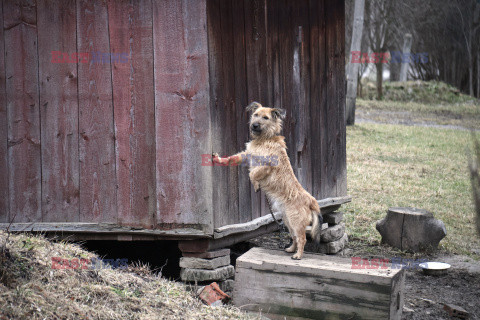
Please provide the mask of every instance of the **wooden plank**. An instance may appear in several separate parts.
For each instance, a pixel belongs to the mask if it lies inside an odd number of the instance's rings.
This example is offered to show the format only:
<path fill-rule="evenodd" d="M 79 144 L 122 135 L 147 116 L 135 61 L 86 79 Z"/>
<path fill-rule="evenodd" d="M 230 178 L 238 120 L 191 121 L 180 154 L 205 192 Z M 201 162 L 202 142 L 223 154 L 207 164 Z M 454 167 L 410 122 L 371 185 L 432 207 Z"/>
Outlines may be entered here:
<path fill-rule="evenodd" d="M 78 63 L 79 116 L 79 135 L 80 183 L 80 221 L 97 222 L 117 222 L 115 161 L 112 90 L 110 61 L 95 61 L 91 58 L 89 63 Z M 77 47 L 79 52 L 100 53 L 110 54 L 108 28 L 108 14 L 105 2 L 93 2 L 85 0 L 78 0 L 77 5 Z"/>
<path fill-rule="evenodd" d="M 8 188 L 9 184 L 8 179 L 7 143 L 8 139 L 7 109 L 6 98 L 6 90 L 5 85 L 6 81 L 5 72 L 5 52 L 4 41 L 5 43 L 4 32 L 3 7 L 4 6 L 0 5 L 0 222 L 9 222 L 9 207 L 8 203 L 9 201 Z"/>
<path fill-rule="evenodd" d="M 240 151 L 232 141 L 236 141 L 236 130 L 237 126 L 234 96 L 235 84 L 234 76 L 233 33 L 231 5 L 230 1 L 208 1 L 208 24 L 209 56 L 211 104 L 213 118 L 213 145 L 214 151 L 226 156 L 234 154 Z M 213 171 L 215 184 L 214 193 L 214 226 L 217 227 L 234 223 L 238 221 L 238 167 L 228 167 L 216 166 Z"/>
<path fill-rule="evenodd" d="M 6 93 L 8 132 L 9 200 L 10 216 L 12 220 L 15 216 L 15 222 L 34 221 L 41 221 L 41 160 L 40 137 L 40 124 L 38 78 L 37 31 L 36 6 L 28 1 L 14 1 L 6 0 L 3 5 L 4 14 Z"/>
<path fill-rule="evenodd" d="M 272 84 L 271 101 L 273 107 L 284 108 L 282 101 L 281 86 L 280 63 L 280 49 L 284 46 L 283 39 L 279 35 L 279 13 L 281 6 L 281 2 L 267 2 L 267 30 L 268 38 L 269 62 L 270 71 L 268 72 L 269 78 L 268 82 Z"/>
<path fill-rule="evenodd" d="M 190 228 L 182 228 L 166 230 L 156 230 L 133 227 L 122 226 L 117 224 L 95 223 L 33 223 L 14 223 L 10 225 L 10 223 L 0 223 L 0 230 L 5 230 L 10 226 L 9 230 L 13 232 L 54 232 L 71 234 L 76 236 L 76 239 L 88 239 L 86 234 L 111 235 L 115 235 L 115 240 L 122 236 L 128 235 L 141 237 L 140 236 L 160 237 L 156 239 L 172 238 L 182 239 L 189 239 L 204 238 L 209 237 L 201 230 Z M 140 240 L 144 240 L 149 238 L 137 238 Z"/>
<path fill-rule="evenodd" d="M 218 228 L 215 229 L 214 238 L 216 239 L 235 234 L 247 232 L 255 230 L 262 226 L 267 225 L 275 221 L 274 220 L 271 214 L 266 215 L 245 223 L 233 224 L 229 225 Z M 282 221 L 283 212 L 276 212 L 274 213 L 276 221 Z"/>
<path fill-rule="evenodd" d="M 311 81 L 310 100 L 311 127 L 310 136 L 311 141 L 316 141 L 311 145 L 312 167 L 312 194 L 315 198 L 320 199 L 327 196 L 326 191 L 327 184 L 326 181 L 327 156 L 326 151 L 326 129 L 324 126 L 326 119 L 325 110 L 326 112 L 326 65 L 325 42 L 325 24 L 324 1 L 310 0 L 310 48 L 311 68 L 310 77 Z"/>
<path fill-rule="evenodd" d="M 350 196 L 343 196 L 341 197 L 327 198 L 319 200 L 317 200 L 318 203 L 321 209 L 326 208 L 334 206 L 342 205 L 344 204 L 352 201 L 352 197 Z"/>
<path fill-rule="evenodd" d="M 286 109 L 286 118 L 284 122 L 283 133 L 286 139 L 287 147 L 287 152 L 295 174 L 298 178 L 298 168 L 296 140 L 295 134 L 298 123 L 298 98 L 293 91 L 294 85 L 294 47 L 296 40 L 296 30 L 294 18 L 294 10 L 296 3 L 288 0 L 278 1 L 278 36 L 280 43 L 279 57 L 280 65 L 279 77 L 282 108 Z"/>
<path fill-rule="evenodd" d="M 308 0 L 295 1 L 293 21 L 295 36 L 293 43 L 293 75 L 292 100 L 296 101 L 297 122 L 295 126 L 295 150 L 297 157 L 297 161 L 295 165 L 297 169 L 296 173 L 299 181 L 306 190 L 312 192 L 311 142 L 310 133 L 310 71 L 309 67 L 310 63 L 310 40 L 309 9 Z"/>
<path fill-rule="evenodd" d="M 235 154 L 240 151 L 236 145 L 237 137 L 236 137 L 238 122 L 236 118 L 235 93 L 235 73 L 233 27 L 233 22 L 232 1 L 220 1 L 220 18 L 221 23 L 220 28 L 216 33 L 220 33 L 222 45 L 221 60 L 222 58 L 222 77 L 214 80 L 223 82 L 222 91 L 224 105 L 220 107 L 226 121 L 221 124 L 224 131 L 222 135 L 223 145 L 221 149 L 229 155 Z M 227 189 L 222 190 L 227 197 L 228 205 L 226 212 L 217 212 L 224 216 L 222 225 L 235 223 L 239 221 L 239 207 L 238 198 L 239 194 L 238 187 L 238 175 L 239 171 L 238 167 L 231 166 L 226 168 L 227 172 Z"/>
<path fill-rule="evenodd" d="M 232 21 L 233 27 L 234 61 L 234 72 L 233 76 L 235 84 L 235 101 L 236 123 L 236 146 L 237 150 L 244 150 L 246 142 L 250 140 L 249 133 L 249 115 L 244 109 L 248 105 L 247 90 L 246 58 L 245 47 L 245 30 L 244 1 L 239 1 L 231 0 Z M 241 223 L 252 220 L 251 190 L 248 169 L 245 165 L 238 167 L 238 205 L 239 217 L 237 222 Z"/>
<path fill-rule="evenodd" d="M 224 103 L 223 88 L 224 83 L 223 78 L 222 53 L 221 22 L 220 7 L 220 0 L 207 1 L 207 21 L 208 43 L 210 86 L 210 105 L 212 117 L 212 146 L 213 152 L 217 152 L 222 156 L 229 156 L 226 151 L 223 136 L 225 132 L 225 118 L 226 114 L 223 110 Z M 212 178 L 215 183 L 212 196 L 213 200 L 214 227 L 218 227 L 224 225 L 224 216 L 228 214 L 228 199 L 227 195 L 228 181 L 228 168 L 221 167 L 214 167 L 212 173 Z"/>
<path fill-rule="evenodd" d="M 215 228 L 214 237 L 216 239 L 228 236 L 234 234 L 242 233 L 252 231 L 262 226 L 267 225 L 274 222 L 273 218 L 270 213 L 266 215 L 244 223 L 233 224 Z M 350 202 L 352 199 L 349 195 L 344 197 L 330 198 L 318 200 L 319 205 L 322 210 L 322 214 L 328 213 L 333 211 L 337 209 L 343 204 Z M 279 212 L 274 213 L 276 220 L 281 221 L 283 217 L 283 213 Z"/>
<path fill-rule="evenodd" d="M 210 153 L 212 149 L 210 137 L 209 79 L 206 13 L 206 1 L 185 0 L 181 1 L 170 0 L 154 2 L 153 9 L 154 68 L 155 83 L 156 153 L 158 155 L 156 163 L 157 185 L 157 223 L 194 224 L 202 225 L 205 231 L 213 234 L 212 191 L 212 171 L 210 166 L 201 166 L 201 155 Z"/>
<path fill-rule="evenodd" d="M 335 11 L 331 14 L 334 16 L 335 24 L 335 43 L 336 47 L 335 58 L 335 66 L 336 92 L 338 100 L 337 105 L 337 131 L 335 137 L 335 142 L 338 155 L 336 163 L 336 196 L 343 196 L 347 194 L 346 144 L 345 104 L 346 99 L 345 58 L 345 1 L 335 1 Z"/>
<path fill-rule="evenodd" d="M 120 225 L 153 227 L 156 210 L 155 143 L 155 120 L 153 60 L 152 3 L 148 0 L 136 1 L 118 1 L 110 0 L 108 4 L 108 10 L 110 45 L 113 59 L 119 59 L 112 62 L 112 74 L 115 132 L 116 173 L 118 186 L 117 197 L 118 219 Z"/>
<path fill-rule="evenodd" d="M 79 173 L 78 150 L 78 116 L 77 63 L 53 63 L 53 51 L 58 51 L 71 55 L 77 52 L 76 37 L 76 12 L 75 1 L 68 0 L 59 2 L 49 1 L 38 1 L 38 49 L 40 93 L 41 129 L 42 189 L 42 221 L 63 222 L 72 222 L 79 221 Z"/>
<path fill-rule="evenodd" d="M 338 115 L 338 109 L 340 105 L 340 99 L 338 91 L 342 89 L 338 87 L 337 77 L 339 58 L 338 56 L 340 53 L 337 43 L 337 18 L 336 11 L 338 8 L 338 2 L 325 1 L 326 41 L 327 67 L 326 71 L 327 75 L 327 85 L 326 92 L 327 100 L 326 111 L 323 121 L 323 125 L 326 130 L 326 135 L 322 135 L 326 141 L 326 147 L 325 154 L 327 157 L 326 167 L 325 192 L 324 197 L 332 197 L 337 196 L 337 163 L 339 160 L 339 151 L 337 148 L 337 139 L 340 139 L 340 132 L 337 119 Z"/>
<path fill-rule="evenodd" d="M 195 241 L 179 241 L 179 248 L 182 252 L 199 253 L 220 249 L 231 246 L 237 243 L 245 241 L 265 234 L 273 232 L 278 230 L 279 228 L 278 224 L 274 223 L 269 224 L 265 225 L 251 231 L 236 234 L 232 234 L 228 236 L 222 238 L 216 239 L 199 239 Z"/>
<path fill-rule="evenodd" d="M 371 319 L 400 319 L 403 305 L 403 292 L 402 287 L 405 277 L 405 271 L 401 269 L 392 269 L 387 266 L 376 269 L 352 269 L 352 259 L 310 254 L 305 254 L 303 259 L 299 261 L 291 260 L 291 255 L 279 250 L 269 250 L 261 248 L 254 248 L 237 259 L 234 293 L 234 305 L 243 306 L 248 310 L 259 311 L 276 314 L 281 314 L 289 318 L 296 317 L 322 319 L 341 318 L 355 315 L 360 318 Z"/>
<path fill-rule="evenodd" d="M 269 97 L 267 83 L 268 79 L 267 75 L 266 46 L 267 39 L 265 10 L 266 6 L 266 0 L 248 0 L 244 2 L 245 28 L 245 42 L 247 81 L 247 102 L 256 101 L 268 107 Z M 252 213 L 252 219 L 262 216 L 268 213 L 268 209 L 265 202 L 265 198 L 263 192 L 255 193 L 252 185 L 250 185 Z"/>

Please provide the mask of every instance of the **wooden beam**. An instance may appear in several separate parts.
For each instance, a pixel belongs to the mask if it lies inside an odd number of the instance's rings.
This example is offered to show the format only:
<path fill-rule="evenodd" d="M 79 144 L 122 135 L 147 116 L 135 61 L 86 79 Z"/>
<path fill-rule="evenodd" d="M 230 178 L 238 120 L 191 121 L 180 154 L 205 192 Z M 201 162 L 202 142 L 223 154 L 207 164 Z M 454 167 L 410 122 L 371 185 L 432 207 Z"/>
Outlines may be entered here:
<path fill-rule="evenodd" d="M 228 247 L 240 242 L 245 241 L 258 236 L 278 230 L 279 226 L 275 223 L 270 223 L 270 224 L 262 226 L 252 231 L 235 234 L 230 235 L 219 239 L 199 239 L 195 241 L 179 241 L 179 249 L 183 252 L 198 253 L 216 250 L 217 249 Z"/>
<path fill-rule="evenodd" d="M 125 227 L 114 224 L 80 223 L 13 223 L 9 228 L 9 223 L 0 223 L 0 230 L 4 230 L 8 229 L 13 232 L 50 232 L 71 234 L 71 236 L 75 236 L 76 239 L 82 239 L 89 238 L 88 234 L 101 234 L 114 235 L 114 238 L 118 240 L 126 240 L 125 235 L 132 235 L 132 240 L 134 240 L 133 236 L 144 236 L 164 238 L 176 238 L 180 239 L 189 238 L 205 238 L 209 236 L 201 230 L 190 228 L 178 228 L 167 230 L 154 230 L 141 228 Z"/>
<path fill-rule="evenodd" d="M 214 229 L 214 239 L 222 238 L 229 235 L 238 233 L 242 233 L 255 230 L 262 226 L 272 223 L 274 220 L 271 214 L 270 214 L 257 218 L 249 222 L 229 225 Z M 274 213 L 276 220 L 282 220 L 282 214 L 283 213 L 279 212 Z"/>
<path fill-rule="evenodd" d="M 334 206 L 341 205 L 352 201 L 352 197 L 350 196 L 344 196 L 340 197 L 337 197 L 329 198 L 318 200 L 318 203 L 321 209 L 328 208 Z"/>
<path fill-rule="evenodd" d="M 267 225 L 274 222 L 273 218 L 271 214 L 268 214 L 248 222 L 236 224 L 228 225 L 217 228 L 214 229 L 214 238 L 217 239 L 225 237 L 234 234 L 243 233 L 255 230 L 262 226 Z M 324 214 L 335 211 L 337 209 L 343 204 L 350 202 L 353 198 L 350 196 L 346 196 L 342 197 L 330 198 L 318 200 L 319 205 L 322 210 L 322 214 Z M 277 220 L 282 220 L 282 213 L 277 212 L 273 214 Z"/>

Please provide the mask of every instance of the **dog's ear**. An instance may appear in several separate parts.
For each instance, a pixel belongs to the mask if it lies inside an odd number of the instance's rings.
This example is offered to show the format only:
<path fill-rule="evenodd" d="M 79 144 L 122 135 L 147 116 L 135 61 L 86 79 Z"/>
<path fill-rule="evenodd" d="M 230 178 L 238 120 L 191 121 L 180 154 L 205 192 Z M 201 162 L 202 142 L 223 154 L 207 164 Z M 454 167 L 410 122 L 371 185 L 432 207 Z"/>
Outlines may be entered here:
<path fill-rule="evenodd" d="M 254 111 L 263 106 L 259 103 L 254 101 L 255 102 L 250 103 L 246 108 L 246 111 L 249 112 L 256 112 Z"/>
<path fill-rule="evenodd" d="M 286 110 L 278 108 L 273 108 L 271 112 L 272 116 L 276 119 L 279 118 L 283 120 L 285 118 L 286 114 Z"/>

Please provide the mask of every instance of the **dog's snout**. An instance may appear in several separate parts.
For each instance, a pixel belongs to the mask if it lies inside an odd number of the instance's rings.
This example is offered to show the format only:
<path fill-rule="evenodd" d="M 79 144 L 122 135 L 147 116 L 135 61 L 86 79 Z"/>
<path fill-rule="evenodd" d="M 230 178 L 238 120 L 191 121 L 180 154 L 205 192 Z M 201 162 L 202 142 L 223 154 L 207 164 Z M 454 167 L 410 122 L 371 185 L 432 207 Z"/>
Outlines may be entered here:
<path fill-rule="evenodd" d="M 252 130 L 257 131 L 260 129 L 260 124 L 256 123 L 253 123 L 251 126 Z"/>

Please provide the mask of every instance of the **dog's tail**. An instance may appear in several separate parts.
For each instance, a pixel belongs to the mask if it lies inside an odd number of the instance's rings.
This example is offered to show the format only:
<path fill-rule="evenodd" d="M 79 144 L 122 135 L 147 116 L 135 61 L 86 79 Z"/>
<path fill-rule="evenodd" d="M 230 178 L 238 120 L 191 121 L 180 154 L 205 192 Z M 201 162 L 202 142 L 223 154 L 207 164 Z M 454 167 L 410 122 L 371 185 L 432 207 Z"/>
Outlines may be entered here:
<path fill-rule="evenodd" d="M 312 211 L 312 216 L 313 220 L 311 232 L 311 236 L 312 238 L 316 243 L 320 243 L 321 231 L 321 227 L 323 222 L 323 218 L 322 215 L 316 212 Z"/>

